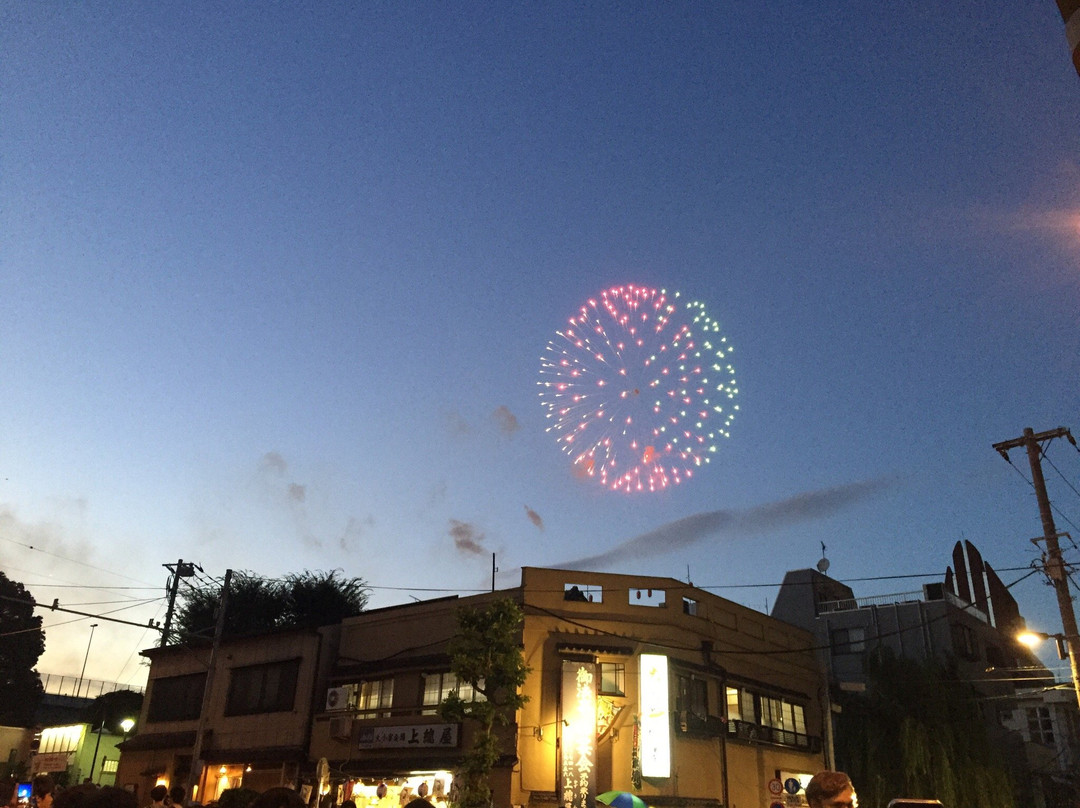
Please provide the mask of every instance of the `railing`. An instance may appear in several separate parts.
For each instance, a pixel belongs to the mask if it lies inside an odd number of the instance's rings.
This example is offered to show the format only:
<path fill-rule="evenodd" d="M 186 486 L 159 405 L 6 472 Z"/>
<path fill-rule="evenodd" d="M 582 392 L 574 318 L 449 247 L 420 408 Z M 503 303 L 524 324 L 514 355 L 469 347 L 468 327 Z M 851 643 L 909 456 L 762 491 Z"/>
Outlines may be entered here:
<path fill-rule="evenodd" d="M 729 737 L 747 741 L 772 744 L 803 749 L 813 753 L 821 752 L 821 738 L 778 728 L 761 725 L 739 720 L 734 720 L 727 723 Z"/>
<path fill-rule="evenodd" d="M 924 592 L 902 592 L 897 593 L 829 601 L 824 601 L 818 604 L 818 614 L 825 614 L 856 610 L 870 607 L 925 602 Z M 984 612 L 948 591 L 944 591 L 942 600 L 983 622 L 988 623 L 990 619 Z"/>
<path fill-rule="evenodd" d="M 39 676 L 46 694 L 76 698 L 94 699 L 107 693 L 124 690 L 129 690 L 141 693 L 145 689 L 141 686 L 70 676 L 65 676 L 39 672 Z"/>

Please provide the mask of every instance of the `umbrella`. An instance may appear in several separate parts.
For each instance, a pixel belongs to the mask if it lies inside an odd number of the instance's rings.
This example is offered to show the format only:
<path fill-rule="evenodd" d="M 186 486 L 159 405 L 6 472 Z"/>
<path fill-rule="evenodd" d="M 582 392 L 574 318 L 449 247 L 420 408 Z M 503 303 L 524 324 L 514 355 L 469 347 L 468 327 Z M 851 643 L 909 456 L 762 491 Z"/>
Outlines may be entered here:
<path fill-rule="evenodd" d="M 628 792 L 620 791 L 609 791 L 600 794 L 596 797 L 597 801 L 613 808 L 648 808 L 647 804 L 638 796 Z"/>

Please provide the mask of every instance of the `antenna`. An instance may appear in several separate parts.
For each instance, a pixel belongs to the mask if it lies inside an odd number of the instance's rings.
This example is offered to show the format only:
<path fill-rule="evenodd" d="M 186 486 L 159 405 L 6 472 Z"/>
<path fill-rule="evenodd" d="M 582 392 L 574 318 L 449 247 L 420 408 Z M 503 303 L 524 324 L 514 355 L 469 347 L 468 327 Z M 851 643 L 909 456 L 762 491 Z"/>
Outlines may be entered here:
<path fill-rule="evenodd" d="M 825 557 L 826 547 L 825 542 L 821 542 L 822 554 L 822 558 L 817 563 L 816 567 L 820 573 L 825 574 L 830 566 L 830 561 Z"/>

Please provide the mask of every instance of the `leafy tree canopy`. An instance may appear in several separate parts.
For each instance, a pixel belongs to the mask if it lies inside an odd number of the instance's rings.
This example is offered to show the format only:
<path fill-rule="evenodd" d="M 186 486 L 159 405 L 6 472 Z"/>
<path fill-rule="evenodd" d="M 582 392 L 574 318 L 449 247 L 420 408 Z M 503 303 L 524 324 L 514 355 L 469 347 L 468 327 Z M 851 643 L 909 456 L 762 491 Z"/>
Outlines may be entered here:
<path fill-rule="evenodd" d="M 455 778 L 457 808 L 487 808 L 492 800 L 488 778 L 498 759 L 501 749 L 493 727 L 513 723 L 516 712 L 529 698 L 519 692 L 531 669 L 525 664 L 521 644 L 522 610 L 514 600 L 507 598 L 492 602 L 486 609 L 464 608 L 458 611 L 458 633 L 450 643 L 451 668 L 459 681 L 467 683 L 484 696 L 482 700 L 464 702 L 455 691 L 440 706 L 440 714 L 444 720 L 457 722 L 469 720 L 476 724 L 473 747 L 465 754 Z"/>
<path fill-rule="evenodd" d="M 366 582 L 359 578 L 346 578 L 339 569 L 327 572 L 311 571 L 291 574 L 279 579 L 266 578 L 249 571 L 234 572 L 231 580 L 224 627 L 225 636 L 243 636 L 290 628 L 314 627 L 337 623 L 343 618 L 358 615 L 366 606 L 369 595 Z M 218 584 L 203 584 L 182 589 L 176 619 L 176 628 L 181 641 L 205 639 L 213 635 L 223 588 Z"/>
<path fill-rule="evenodd" d="M 45 647 L 42 618 L 34 615 L 34 599 L 21 583 L 10 580 L 4 573 L 0 571 L 0 725 L 13 726 L 31 726 L 34 722 L 34 714 L 43 691 L 40 679 L 34 668 Z"/>
<path fill-rule="evenodd" d="M 143 701 L 143 695 L 137 692 L 129 690 L 119 690 L 103 694 L 95 699 L 83 711 L 82 720 L 96 727 L 103 726 L 105 732 L 118 733 L 122 732 L 121 723 L 126 717 L 138 721 Z"/>
<path fill-rule="evenodd" d="M 935 662 L 898 657 L 886 651 L 868 661 L 868 685 L 865 694 L 842 693 L 836 733 L 837 765 L 851 776 L 863 805 L 885 805 L 896 797 L 937 799 L 946 805 L 977 805 L 981 808 L 1015 808 L 1014 789 L 1001 748 L 990 735 L 988 726 L 979 709 L 979 696 L 972 686 Z"/>

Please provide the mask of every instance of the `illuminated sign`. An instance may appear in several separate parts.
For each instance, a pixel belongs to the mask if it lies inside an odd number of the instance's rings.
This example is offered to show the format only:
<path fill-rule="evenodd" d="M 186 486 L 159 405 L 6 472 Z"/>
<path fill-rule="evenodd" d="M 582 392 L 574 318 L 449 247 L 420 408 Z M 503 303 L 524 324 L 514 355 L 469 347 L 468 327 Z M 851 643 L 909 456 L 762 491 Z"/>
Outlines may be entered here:
<path fill-rule="evenodd" d="M 458 724 L 423 724 L 421 725 L 409 725 L 362 727 L 359 732 L 358 744 L 359 748 L 413 748 L 456 747 L 458 742 Z"/>
<path fill-rule="evenodd" d="M 670 776 L 670 730 L 668 664 L 667 656 L 642 653 L 640 657 L 640 688 L 639 693 L 640 707 L 641 770 L 644 777 L 666 778 Z"/>
<path fill-rule="evenodd" d="M 565 808 L 593 808 L 596 790 L 593 773 L 595 769 L 597 714 L 596 675 L 596 663 L 564 660 L 562 664 L 562 682 L 561 701 L 562 709 L 561 770 L 561 805 Z"/>

